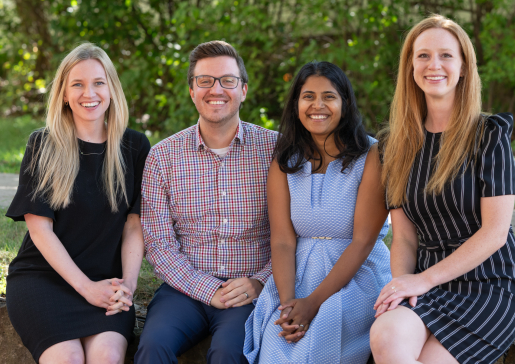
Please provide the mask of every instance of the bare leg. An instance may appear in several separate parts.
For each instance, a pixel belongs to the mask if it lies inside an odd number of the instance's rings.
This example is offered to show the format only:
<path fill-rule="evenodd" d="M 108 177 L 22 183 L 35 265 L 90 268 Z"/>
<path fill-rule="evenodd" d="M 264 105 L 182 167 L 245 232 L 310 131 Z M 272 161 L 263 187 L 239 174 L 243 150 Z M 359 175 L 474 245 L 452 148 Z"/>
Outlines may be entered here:
<path fill-rule="evenodd" d="M 418 359 L 430 334 L 430 332 L 416 313 L 407 308 L 399 305 L 396 309 L 387 312 L 378 317 L 372 326 L 371 331 L 371 348 L 376 364 L 387 364 L 391 363 L 402 364 L 411 364 L 420 363 Z"/>
<path fill-rule="evenodd" d="M 83 338 L 81 340 L 83 344 L 86 360 L 86 364 L 123 364 L 127 347 L 127 342 L 124 336 L 116 332 L 109 331 Z"/>
<path fill-rule="evenodd" d="M 435 337 L 431 334 L 425 344 L 419 357 L 419 361 L 425 364 L 458 364 L 458 362 L 447 350 Z"/>
<path fill-rule="evenodd" d="M 39 364 L 84 364 L 85 361 L 83 348 L 81 343 L 79 339 L 75 339 L 73 340 L 65 341 L 54 345 L 45 350 L 39 359 Z"/>

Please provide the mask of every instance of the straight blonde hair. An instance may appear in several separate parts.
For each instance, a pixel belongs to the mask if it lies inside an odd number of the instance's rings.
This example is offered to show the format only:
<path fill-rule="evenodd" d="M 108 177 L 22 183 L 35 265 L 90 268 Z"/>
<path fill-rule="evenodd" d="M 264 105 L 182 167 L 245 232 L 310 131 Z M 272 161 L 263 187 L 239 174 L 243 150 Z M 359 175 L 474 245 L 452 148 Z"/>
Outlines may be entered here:
<path fill-rule="evenodd" d="M 414 80 L 413 53 L 413 45 L 418 36 L 426 30 L 434 28 L 444 29 L 454 35 L 460 44 L 463 63 L 463 75 L 457 83 L 453 110 L 448 127 L 442 134 L 440 150 L 436 157 L 436 168 L 426 188 L 428 194 L 441 194 L 446 184 L 457 176 L 461 166 L 469 162 L 474 153 L 478 126 L 483 127 L 481 112 L 481 83 L 476 64 L 476 57 L 473 46 L 467 34 L 457 23 L 440 15 L 432 15 L 415 25 L 406 36 L 401 52 L 396 88 L 391 107 L 388 127 L 380 132 L 379 137 L 383 145 L 383 160 L 382 181 L 387 187 L 387 200 L 390 205 L 399 206 L 407 202 L 406 190 L 411 169 L 416 156 L 424 145 L 424 121 L 427 115 L 427 107 L 424 93 Z"/>
<path fill-rule="evenodd" d="M 81 61 L 92 59 L 99 61 L 104 68 L 111 97 L 110 105 L 105 114 L 105 118 L 107 126 L 107 141 L 106 154 L 102 169 L 103 186 L 112 211 L 117 213 L 119 200 L 122 196 L 128 205 L 128 200 L 125 185 L 125 164 L 122 152 L 122 138 L 128 123 L 128 108 L 121 84 L 114 66 L 105 51 L 91 43 L 84 43 L 72 50 L 62 61 L 53 80 L 47 107 L 46 125 L 42 134 L 42 146 L 36 151 L 32 148 L 34 154 L 29 168 L 31 173 L 37 175 L 37 184 L 33 197 L 41 196 L 49 202 L 51 208 L 55 210 L 67 207 L 72 201 L 73 187 L 79 171 L 79 148 L 73 116 L 71 108 L 64 104 L 64 96 L 67 79 L 72 68 Z"/>

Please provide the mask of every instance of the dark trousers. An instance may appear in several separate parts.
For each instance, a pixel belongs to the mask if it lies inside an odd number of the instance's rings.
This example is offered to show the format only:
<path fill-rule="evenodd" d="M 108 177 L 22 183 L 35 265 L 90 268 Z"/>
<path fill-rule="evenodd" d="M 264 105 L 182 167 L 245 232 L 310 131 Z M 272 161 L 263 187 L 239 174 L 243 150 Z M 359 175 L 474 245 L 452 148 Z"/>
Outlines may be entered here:
<path fill-rule="evenodd" d="M 205 338 L 208 334 L 212 335 L 211 346 L 207 354 L 207 364 L 248 364 L 243 354 L 243 349 L 245 333 L 244 324 L 254 307 L 253 304 L 222 310 L 213 307 L 184 295 L 164 282 L 157 291 L 148 308 L 148 313 L 135 358 L 135 364 L 141 364 L 178 363 L 177 357 Z"/>

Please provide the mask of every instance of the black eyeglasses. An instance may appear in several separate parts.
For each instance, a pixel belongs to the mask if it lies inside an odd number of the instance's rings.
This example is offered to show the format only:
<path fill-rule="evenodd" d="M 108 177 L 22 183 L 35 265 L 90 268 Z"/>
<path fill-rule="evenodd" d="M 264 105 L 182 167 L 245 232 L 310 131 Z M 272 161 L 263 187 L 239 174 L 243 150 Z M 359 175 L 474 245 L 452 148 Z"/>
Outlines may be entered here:
<path fill-rule="evenodd" d="M 213 87 L 217 79 L 219 82 L 221 87 L 227 89 L 233 89 L 237 87 L 239 82 L 240 77 L 232 76 L 224 76 L 217 78 L 212 76 L 206 75 L 201 75 L 192 77 L 196 79 L 196 83 L 199 88 L 209 88 Z"/>

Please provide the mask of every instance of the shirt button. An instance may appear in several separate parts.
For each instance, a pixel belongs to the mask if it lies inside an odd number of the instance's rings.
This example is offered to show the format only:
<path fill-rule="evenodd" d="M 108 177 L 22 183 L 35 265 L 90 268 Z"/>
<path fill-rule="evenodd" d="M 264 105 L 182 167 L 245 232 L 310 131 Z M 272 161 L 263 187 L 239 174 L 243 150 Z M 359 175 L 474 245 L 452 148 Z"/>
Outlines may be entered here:
<path fill-rule="evenodd" d="M 223 238 L 220 242 L 221 245 L 225 244 L 225 240 Z"/>
<path fill-rule="evenodd" d="M 229 221 L 227 219 L 223 219 L 223 223 L 225 224 Z"/>
<path fill-rule="evenodd" d="M 221 194 L 222 196 L 226 196 L 226 192 L 224 191 L 222 191 Z"/>
<path fill-rule="evenodd" d="M 222 265 L 221 267 L 220 265 L 220 270 L 224 270 L 225 268 L 226 267 Z"/>
<path fill-rule="evenodd" d="M 220 165 L 220 167 L 224 167 L 224 163 L 222 162 Z"/>

